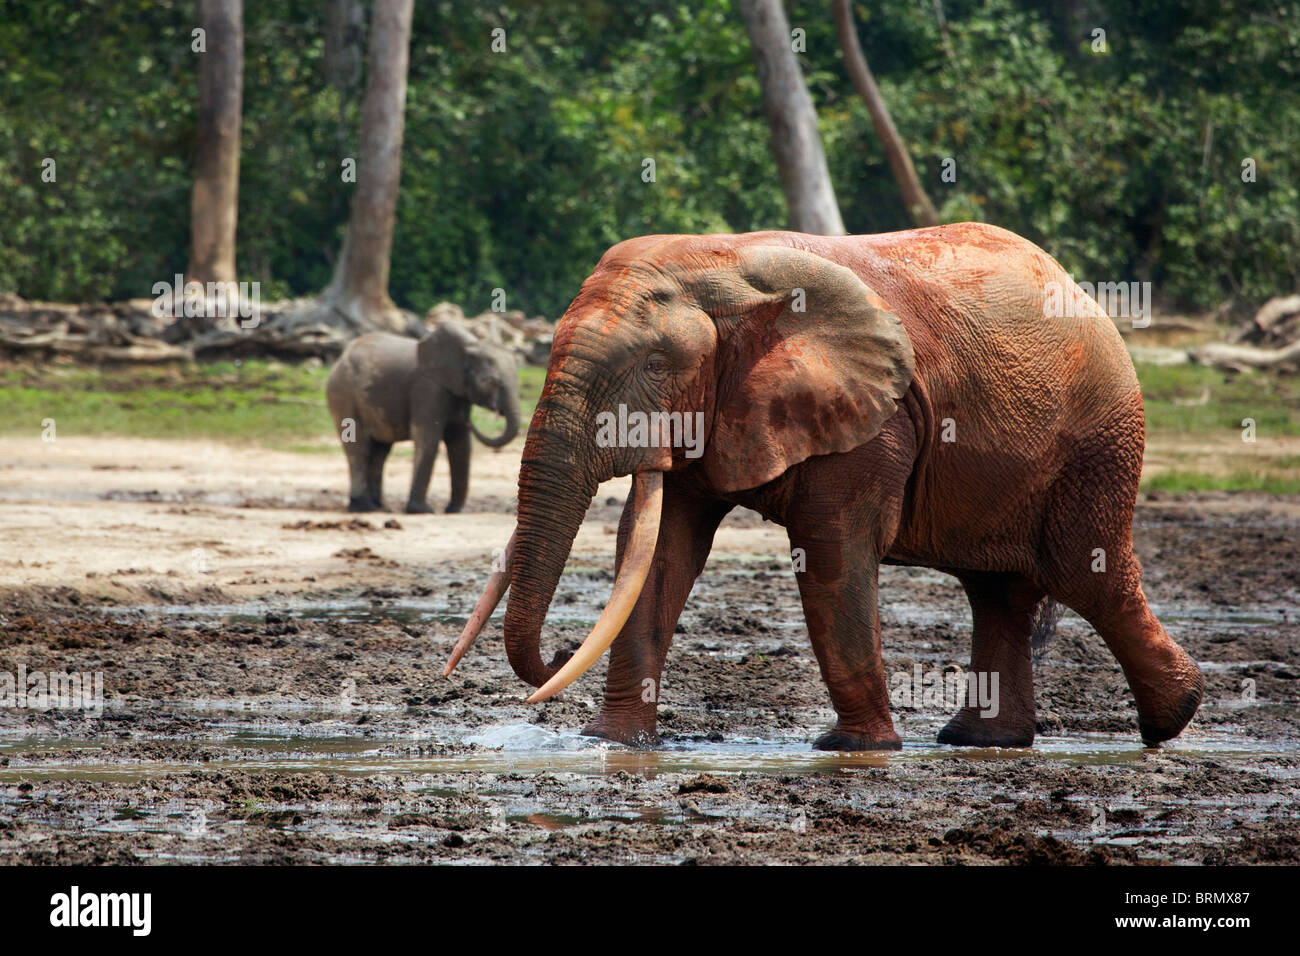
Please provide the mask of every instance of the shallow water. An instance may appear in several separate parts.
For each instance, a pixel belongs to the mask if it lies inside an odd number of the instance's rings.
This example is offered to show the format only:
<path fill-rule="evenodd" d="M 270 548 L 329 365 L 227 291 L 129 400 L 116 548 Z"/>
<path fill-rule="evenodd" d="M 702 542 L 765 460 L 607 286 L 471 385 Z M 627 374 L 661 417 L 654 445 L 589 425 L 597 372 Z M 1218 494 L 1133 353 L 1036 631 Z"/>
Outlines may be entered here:
<path fill-rule="evenodd" d="M 106 701 L 106 711 L 144 710 L 201 717 L 207 730 L 196 737 L 133 735 L 133 740 L 161 743 L 160 756 L 142 757 L 122 750 L 120 739 L 86 737 L 0 737 L 0 783 L 34 779 L 128 781 L 193 769 L 262 772 L 325 772 L 352 775 L 478 772 L 501 773 L 567 772 L 581 774 L 700 772 L 818 773 L 889 767 L 905 761 L 980 761 L 1021 759 L 1078 765 L 1131 764 L 1152 753 L 1127 734 L 1079 734 L 1038 738 L 1032 750 L 954 748 L 933 743 L 941 720 L 914 723 L 901 751 L 851 754 L 814 751 L 804 731 L 758 739 L 676 740 L 655 751 L 639 751 L 523 722 L 481 727 L 421 721 L 418 732 L 398 737 L 381 721 L 363 730 L 348 719 L 369 711 L 379 716 L 407 713 L 404 704 L 363 702 L 349 698 L 301 700 L 267 697 L 146 701 Z M 260 624 L 270 612 L 299 620 L 375 623 L 386 619 L 416 625 L 434 622 L 459 626 L 476 597 L 476 589 L 467 586 L 448 596 L 394 600 L 360 599 L 320 602 L 283 600 L 222 605 L 163 605 L 102 608 L 106 614 L 225 624 Z M 1295 756 L 1294 742 L 1259 740 L 1194 729 L 1160 752 L 1246 765 L 1271 755 Z M 1285 620 L 1289 609 L 1262 607 L 1245 614 L 1213 606 L 1167 608 L 1164 618 L 1176 628 L 1249 629 Z M 593 573 L 568 577 L 580 599 L 552 606 L 550 618 L 592 624 L 610 586 L 607 574 Z M 941 603 L 885 602 L 881 612 L 888 625 L 930 626 L 940 622 L 969 628 L 969 614 L 962 599 L 959 614 Z M 802 620 L 775 620 L 768 613 L 763 620 L 778 633 L 715 641 L 724 654 L 786 639 L 784 630 L 802 629 Z M 1207 671 L 1284 666 L 1270 660 L 1203 664 Z M 1067 614 L 1063 627 L 1087 626 Z M 935 572 L 910 572 L 934 580 L 947 580 Z M 921 642 L 918 658 L 926 658 L 931 645 Z M 1239 706 L 1272 706 L 1263 700 L 1244 702 Z M 189 757 L 198 749 L 212 759 Z M 24 756 L 46 751 L 38 760 Z"/>
<path fill-rule="evenodd" d="M 830 753 L 812 750 L 806 739 L 754 739 L 719 742 L 672 742 L 655 751 L 636 750 L 573 734 L 521 723 L 491 727 L 460 739 L 328 737 L 275 735 L 249 731 L 201 743 L 204 751 L 230 754 L 210 760 L 122 759 L 104 751 L 109 738 L 23 738 L 0 742 L 0 761 L 8 757 L 8 766 L 0 767 L 0 783 L 34 779 L 67 780 L 133 780 L 189 769 L 296 772 L 317 771 L 352 775 L 475 772 L 565 772 L 582 774 L 700 772 L 814 773 L 888 767 L 901 761 L 924 760 L 988 761 L 1024 758 L 1078 765 L 1127 764 L 1154 753 L 1119 735 L 1087 734 L 1038 738 L 1033 749 L 959 748 L 936 744 L 930 739 L 905 739 L 903 749 L 895 752 Z M 1163 746 L 1158 752 L 1254 765 L 1261 757 L 1295 755 L 1295 749 L 1282 742 L 1244 739 L 1223 733 L 1196 733 Z M 66 752 L 57 759 L 24 760 L 25 755 L 54 750 Z"/>

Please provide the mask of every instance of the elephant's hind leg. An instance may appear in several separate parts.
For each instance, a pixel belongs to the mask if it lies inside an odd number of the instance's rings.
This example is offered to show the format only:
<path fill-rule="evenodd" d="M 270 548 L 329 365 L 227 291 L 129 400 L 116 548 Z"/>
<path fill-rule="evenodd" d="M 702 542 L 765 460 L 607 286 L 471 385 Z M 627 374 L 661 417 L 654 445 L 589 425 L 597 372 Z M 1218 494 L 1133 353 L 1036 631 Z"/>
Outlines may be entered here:
<path fill-rule="evenodd" d="M 367 494 L 377 510 L 383 506 L 382 483 L 383 469 L 387 458 L 392 448 L 392 444 L 371 440 L 369 444 L 369 450 L 366 466 L 366 484 Z"/>
<path fill-rule="evenodd" d="M 966 703 L 939 733 L 938 742 L 960 746 L 993 747 L 1031 747 L 1035 731 L 1035 708 L 1031 651 L 1031 638 L 1037 606 L 1044 596 L 1044 590 L 1020 575 L 1005 573 L 957 572 L 972 607 L 973 631 Z"/>
<path fill-rule="evenodd" d="M 1090 570 L 1079 575 L 1078 585 L 1062 594 L 1061 600 L 1081 615 L 1096 629 L 1120 664 L 1135 699 L 1140 736 L 1149 747 L 1178 736 L 1194 715 L 1204 694 L 1204 678 L 1194 661 L 1167 633 L 1150 609 L 1141 587 L 1141 565 L 1129 549 L 1123 549 L 1117 554 L 1108 554 L 1105 571 L 1095 557 Z"/>
<path fill-rule="evenodd" d="M 1134 695 L 1141 737 L 1149 746 L 1177 736 L 1195 714 L 1204 692 L 1204 679 L 1194 661 L 1170 638 L 1149 607 L 1141 586 L 1142 568 L 1133 552 L 1131 528 L 1143 453 L 1141 405 L 1134 412 L 1099 429 L 1089 442 L 1081 443 L 1071 464 L 1059 477 L 1045 517 L 1041 574 L 1035 575 L 1052 596 L 1081 615 L 1097 630 L 1119 663 Z"/>
<path fill-rule="evenodd" d="M 370 512 L 379 508 L 379 501 L 370 494 L 370 478 L 371 442 L 368 436 L 363 434 L 355 434 L 352 441 L 344 442 L 344 450 L 348 461 L 350 477 L 350 492 L 348 506 L 348 512 Z"/>

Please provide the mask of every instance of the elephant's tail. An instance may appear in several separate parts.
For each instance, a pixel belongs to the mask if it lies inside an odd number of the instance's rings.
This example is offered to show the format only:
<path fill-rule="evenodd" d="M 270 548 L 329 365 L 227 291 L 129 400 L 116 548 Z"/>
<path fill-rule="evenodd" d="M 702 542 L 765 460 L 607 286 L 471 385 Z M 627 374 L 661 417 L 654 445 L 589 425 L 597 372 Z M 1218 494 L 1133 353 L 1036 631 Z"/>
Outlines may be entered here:
<path fill-rule="evenodd" d="M 1034 656 L 1038 657 L 1055 635 L 1058 622 L 1062 613 L 1061 606 L 1048 595 L 1042 599 L 1035 608 L 1031 637 L 1031 650 Z"/>

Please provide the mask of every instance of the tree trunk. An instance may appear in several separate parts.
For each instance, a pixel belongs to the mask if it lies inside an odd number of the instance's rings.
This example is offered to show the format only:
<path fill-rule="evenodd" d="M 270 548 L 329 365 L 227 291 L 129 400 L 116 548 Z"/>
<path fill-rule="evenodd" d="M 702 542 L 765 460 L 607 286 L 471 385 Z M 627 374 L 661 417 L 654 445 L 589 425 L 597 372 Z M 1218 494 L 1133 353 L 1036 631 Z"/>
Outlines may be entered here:
<path fill-rule="evenodd" d="M 854 86 L 867 108 L 874 128 L 884 150 L 901 195 L 912 219 L 918 226 L 932 226 L 940 224 L 937 211 L 919 181 L 910 156 L 895 127 L 859 44 L 849 0 L 834 0 L 834 16 L 847 69 Z"/>
<path fill-rule="evenodd" d="M 192 250 L 187 278 L 203 282 L 236 282 L 235 260 L 243 64 L 242 0 L 199 0 L 200 16 L 206 51 L 199 54 L 198 75 L 199 100 L 195 171 L 191 211 Z"/>
<path fill-rule="evenodd" d="M 404 332 L 408 321 L 388 296 L 390 257 L 399 185 L 413 0 L 375 0 L 371 26 L 355 192 L 343 248 L 330 285 L 324 295 L 330 306 L 357 329 L 380 328 Z"/>
<path fill-rule="evenodd" d="M 739 0 L 740 11 L 750 38 L 763 95 L 764 108 L 771 131 L 771 146 L 778 167 L 787 204 L 790 228 L 802 232 L 826 235 L 843 235 L 845 231 L 836 200 L 817 126 L 816 113 L 792 48 L 790 27 L 780 0 Z"/>
<path fill-rule="evenodd" d="M 325 11 L 323 70 L 328 83 L 333 86 L 343 95 L 350 93 L 360 82 L 362 71 L 362 47 L 364 35 L 364 10 L 359 0 L 328 0 Z"/>
<path fill-rule="evenodd" d="M 365 36 L 365 11 L 360 0 L 327 0 L 325 9 L 323 71 L 324 80 L 335 92 L 337 98 L 334 166 L 338 166 L 344 157 L 356 154 L 350 146 L 353 127 L 349 120 L 358 96 L 363 72 Z M 348 198 L 344 190 L 332 190 L 329 207 L 331 222 L 346 218 Z M 332 239 L 325 238 L 321 249 L 333 271 L 339 265 Z"/>

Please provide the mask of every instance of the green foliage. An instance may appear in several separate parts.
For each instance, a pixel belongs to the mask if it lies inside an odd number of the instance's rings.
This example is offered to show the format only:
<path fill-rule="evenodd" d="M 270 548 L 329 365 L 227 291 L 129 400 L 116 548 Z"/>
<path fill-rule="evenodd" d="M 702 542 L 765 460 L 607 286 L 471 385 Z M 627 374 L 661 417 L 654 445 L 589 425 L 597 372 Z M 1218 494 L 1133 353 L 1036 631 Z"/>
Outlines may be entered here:
<path fill-rule="evenodd" d="M 1202 309 L 1231 297 L 1244 306 L 1300 288 L 1300 76 L 1300 5 L 1283 0 L 1096 0 L 1061 5 L 1022 0 L 866 0 L 855 4 L 861 41 L 926 187 L 946 218 L 993 221 L 1039 242 L 1081 281 L 1151 280 L 1166 305 Z M 645 232 L 779 229 L 786 220 L 747 38 L 728 1 L 527 0 L 489 5 L 423 0 L 416 8 L 391 292 L 400 303 L 421 311 L 444 297 L 479 311 L 501 287 L 510 307 L 557 316 L 606 247 Z M 0 28 L 0 287 L 33 298 L 76 300 L 149 296 L 152 284 L 185 269 L 195 122 L 194 3 L 175 0 L 5 3 Z M 356 148 L 357 102 L 342 102 L 322 77 L 323 4 L 293 0 L 245 4 L 245 83 L 238 256 L 241 278 L 261 281 L 263 296 L 316 293 L 328 282 L 353 188 L 340 180 L 340 162 Z M 790 3 L 790 22 L 808 34 L 802 62 L 815 101 L 843 217 L 851 232 L 879 232 L 911 226 L 869 121 L 845 74 L 827 3 Z M 40 181 L 44 158 L 57 160 L 57 183 Z M 491 31 L 506 30 L 507 53 L 492 52 Z M 1107 52 L 1093 53 L 1091 33 L 1106 29 Z M 1256 161 L 1257 182 L 1240 179 L 1245 158 Z M 940 179 L 947 158 L 956 160 L 956 182 Z M 641 179 L 646 158 L 655 160 L 655 183 Z"/>
<path fill-rule="evenodd" d="M 1297 55 L 1300 51 L 1300 6 L 1274 5 L 1271 10 L 1245 0 L 1220 3 L 1152 1 L 1051 5 L 994 0 L 979 4 L 947 2 L 946 30 L 941 30 L 931 4 L 899 3 L 858 4 L 866 56 L 885 72 L 879 78 L 896 123 L 917 159 L 918 172 L 947 221 L 971 218 L 997 223 L 1040 243 L 1080 281 L 1150 280 L 1165 305 L 1208 310 L 1230 296 L 1247 306 L 1300 287 L 1300 161 L 1294 149 L 1300 125 Z M 849 201 L 855 178 L 849 168 L 835 173 L 850 231 L 871 231 L 898 226 L 899 203 L 863 109 L 854 109 L 873 188 L 864 198 L 887 197 L 895 221 L 887 225 Z M 1257 182 L 1242 182 L 1242 160 L 1256 160 Z M 941 181 L 943 159 L 956 160 L 956 182 Z M 1093 28 L 1105 29 L 1106 53 L 1093 52 Z M 1072 23 L 1070 7 L 1082 12 Z"/>
<path fill-rule="evenodd" d="M 152 283 L 184 267 L 188 240 L 189 174 L 195 91 L 189 75 L 189 38 L 181 3 L 105 0 L 86 4 L 7 4 L 0 20 L 0 188 L 5 198 L 0 226 L 0 288 L 57 301 L 146 295 Z M 42 182 L 42 161 L 54 159 L 56 182 Z"/>

